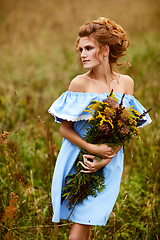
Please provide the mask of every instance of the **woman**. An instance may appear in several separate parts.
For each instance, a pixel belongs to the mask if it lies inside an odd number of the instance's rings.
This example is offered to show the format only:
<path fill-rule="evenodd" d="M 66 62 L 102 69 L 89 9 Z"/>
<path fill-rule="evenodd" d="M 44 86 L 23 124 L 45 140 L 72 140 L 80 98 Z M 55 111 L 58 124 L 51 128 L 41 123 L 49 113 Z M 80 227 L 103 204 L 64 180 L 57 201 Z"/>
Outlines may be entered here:
<path fill-rule="evenodd" d="M 97 197 L 90 196 L 77 204 L 70 218 L 73 223 L 69 238 L 69 240 L 87 240 L 91 239 L 91 225 L 105 225 L 113 208 L 118 195 L 123 168 L 123 149 L 119 146 L 114 150 L 106 144 L 99 145 L 87 143 L 83 138 L 85 132 L 87 119 L 89 121 L 90 115 L 83 111 L 94 100 L 102 101 L 112 89 L 119 101 L 124 93 L 126 94 L 123 103 L 126 108 L 131 105 L 142 114 L 144 109 L 140 103 L 133 97 L 134 82 L 129 76 L 120 74 L 114 71 L 114 64 L 120 65 L 117 62 L 120 57 L 124 55 L 129 43 L 125 33 L 121 26 L 110 20 L 105 18 L 99 18 L 98 20 L 90 22 L 79 28 L 79 36 L 76 42 L 76 48 L 85 69 L 89 71 L 82 75 L 79 75 L 71 81 L 69 89 L 58 98 L 52 105 L 48 111 L 55 116 L 56 121 L 61 123 L 60 130 L 61 135 L 64 137 L 61 149 L 57 160 L 52 185 L 52 199 L 54 215 L 52 221 L 58 222 L 62 219 L 67 219 L 70 214 L 70 210 L 66 207 L 67 201 L 61 202 L 61 197 L 62 189 L 65 185 L 65 178 L 67 173 L 75 173 L 74 164 L 79 152 L 79 146 L 92 154 L 84 157 L 84 164 L 81 163 L 84 168 L 84 172 L 91 173 L 95 172 L 102 167 L 104 167 L 106 189 L 101 192 Z M 97 155 L 102 157 L 102 161 L 98 163 L 94 156 Z M 151 122 L 148 113 L 146 123 Z M 90 161 L 86 158 L 92 158 L 93 162 Z"/>

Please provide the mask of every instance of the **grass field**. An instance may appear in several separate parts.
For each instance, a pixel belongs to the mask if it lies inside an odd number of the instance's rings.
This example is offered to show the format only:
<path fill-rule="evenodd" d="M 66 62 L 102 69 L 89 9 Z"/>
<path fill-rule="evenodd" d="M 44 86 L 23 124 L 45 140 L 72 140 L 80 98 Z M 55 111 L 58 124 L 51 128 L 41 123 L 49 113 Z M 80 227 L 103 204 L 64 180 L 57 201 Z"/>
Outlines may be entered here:
<path fill-rule="evenodd" d="M 118 70 L 123 73 L 131 75 L 135 82 L 135 97 L 147 108 L 153 108 L 150 113 L 153 123 L 141 130 L 142 141 L 132 141 L 125 149 L 124 171 L 119 196 L 107 225 L 103 227 L 92 226 L 92 239 L 96 240 L 109 239 L 158 240 L 160 236 L 160 122 L 160 39 L 159 25 L 160 19 L 160 0 L 149 1 L 105 0 L 80 0 L 49 0 L 45 1 L 39 0 L 28 1 L 24 0 L 0 0 L 0 7 L 0 144 L 0 238 L 5 240 L 12 239 L 53 239 L 66 240 L 72 224 L 64 221 L 59 225 L 51 223 L 52 211 L 50 199 L 51 182 L 57 155 L 60 148 L 62 139 L 59 132 L 59 125 L 55 123 L 53 118 L 48 114 L 47 110 L 56 98 L 67 89 L 72 78 L 84 71 L 79 65 L 74 48 L 78 27 L 88 21 L 103 16 L 113 19 L 124 27 L 130 40 L 130 46 L 127 52 L 133 67 Z"/>

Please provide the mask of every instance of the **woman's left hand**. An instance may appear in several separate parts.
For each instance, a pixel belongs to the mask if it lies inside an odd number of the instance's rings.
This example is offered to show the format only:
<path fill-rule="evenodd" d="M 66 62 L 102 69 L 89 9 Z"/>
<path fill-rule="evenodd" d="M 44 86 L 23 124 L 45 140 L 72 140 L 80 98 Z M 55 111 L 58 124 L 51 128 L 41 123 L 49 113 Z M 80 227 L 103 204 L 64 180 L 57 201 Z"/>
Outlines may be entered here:
<path fill-rule="evenodd" d="M 81 172 L 86 173 L 94 173 L 100 169 L 101 168 L 108 164 L 113 158 L 121 148 L 121 146 L 118 146 L 115 150 L 113 154 L 108 156 L 106 159 L 102 159 L 99 163 L 95 158 L 95 156 L 91 155 L 83 155 L 84 163 L 83 163 L 80 161 L 79 161 L 82 166 L 85 170 L 81 170 Z M 92 162 L 89 160 L 87 159 L 91 159 L 93 160 Z"/>

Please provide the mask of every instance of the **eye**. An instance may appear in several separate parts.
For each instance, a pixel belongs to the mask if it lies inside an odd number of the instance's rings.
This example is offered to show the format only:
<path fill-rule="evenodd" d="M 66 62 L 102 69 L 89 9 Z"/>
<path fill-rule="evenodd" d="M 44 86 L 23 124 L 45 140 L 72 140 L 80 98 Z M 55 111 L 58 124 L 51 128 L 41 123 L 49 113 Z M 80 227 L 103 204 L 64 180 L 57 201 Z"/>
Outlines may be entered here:
<path fill-rule="evenodd" d="M 79 48 L 79 52 L 82 52 L 84 50 L 81 48 Z"/>
<path fill-rule="evenodd" d="M 85 48 L 89 51 L 93 49 L 94 49 L 94 47 L 88 46 Z"/>

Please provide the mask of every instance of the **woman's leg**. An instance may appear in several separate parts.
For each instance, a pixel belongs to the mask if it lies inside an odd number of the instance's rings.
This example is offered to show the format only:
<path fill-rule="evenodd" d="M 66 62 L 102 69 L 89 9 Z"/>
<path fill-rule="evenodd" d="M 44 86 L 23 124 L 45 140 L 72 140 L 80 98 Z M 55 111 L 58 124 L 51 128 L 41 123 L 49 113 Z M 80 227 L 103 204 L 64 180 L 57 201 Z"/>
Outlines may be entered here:
<path fill-rule="evenodd" d="M 90 239 L 91 231 L 91 227 L 90 225 L 86 225 L 75 223 L 74 222 L 70 232 L 69 239 L 70 240 L 90 240 L 91 238 Z"/>

